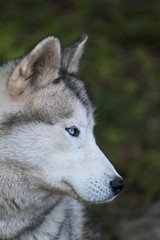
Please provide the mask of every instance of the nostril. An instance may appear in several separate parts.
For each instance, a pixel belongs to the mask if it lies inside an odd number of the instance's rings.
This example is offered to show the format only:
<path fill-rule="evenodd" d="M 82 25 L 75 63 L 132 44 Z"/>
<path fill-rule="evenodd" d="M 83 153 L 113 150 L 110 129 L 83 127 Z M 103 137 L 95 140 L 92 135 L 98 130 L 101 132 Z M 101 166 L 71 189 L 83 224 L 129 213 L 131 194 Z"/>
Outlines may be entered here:
<path fill-rule="evenodd" d="M 111 180 L 110 184 L 112 188 L 115 193 L 116 194 L 117 194 L 122 190 L 124 186 L 124 182 L 123 179 L 118 177 L 119 178 L 115 178 L 112 182 Z"/>

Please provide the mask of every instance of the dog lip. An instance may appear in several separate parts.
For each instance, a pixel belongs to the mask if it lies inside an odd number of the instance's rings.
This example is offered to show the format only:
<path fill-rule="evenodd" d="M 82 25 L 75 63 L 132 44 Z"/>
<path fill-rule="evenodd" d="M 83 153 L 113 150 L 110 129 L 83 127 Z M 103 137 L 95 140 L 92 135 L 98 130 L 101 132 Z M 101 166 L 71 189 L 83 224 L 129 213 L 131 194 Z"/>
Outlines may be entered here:
<path fill-rule="evenodd" d="M 64 180 L 63 179 L 62 183 L 67 185 L 69 187 L 72 194 L 71 195 L 73 194 L 77 196 L 78 195 L 79 197 L 79 195 L 74 188 L 68 181 Z M 66 192 L 66 194 L 70 195 L 69 192 Z"/>
<path fill-rule="evenodd" d="M 98 199 L 88 200 L 82 200 L 89 204 L 102 204 L 110 202 L 117 196 L 113 195 L 112 196 L 108 198 L 102 199 L 96 200 Z"/>
<path fill-rule="evenodd" d="M 93 197 L 92 199 L 91 197 L 89 198 L 88 199 L 78 193 L 72 185 L 72 184 L 65 180 L 61 181 L 65 184 L 69 187 L 70 187 L 70 192 L 66 192 L 64 193 L 71 197 L 81 202 L 88 204 L 103 204 L 109 202 L 110 202 L 115 198 L 117 194 L 116 195 L 114 194 L 109 195 L 111 196 L 104 198 L 106 197 L 102 198 L 96 199 Z"/>

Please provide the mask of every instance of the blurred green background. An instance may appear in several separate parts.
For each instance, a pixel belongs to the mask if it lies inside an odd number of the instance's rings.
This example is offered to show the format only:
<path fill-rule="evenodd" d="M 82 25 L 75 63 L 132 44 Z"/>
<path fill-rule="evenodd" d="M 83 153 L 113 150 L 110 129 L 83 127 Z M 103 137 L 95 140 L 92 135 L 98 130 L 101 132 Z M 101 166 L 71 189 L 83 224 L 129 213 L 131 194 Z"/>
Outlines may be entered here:
<path fill-rule="evenodd" d="M 95 114 L 97 122 L 97 126 L 95 130 L 97 141 L 101 148 L 119 172 L 125 178 L 126 185 L 125 189 L 113 203 L 94 208 L 93 212 L 102 229 L 105 234 L 110 232 L 114 224 L 122 218 L 137 216 L 143 212 L 150 204 L 160 198 L 160 183 L 159 179 L 160 171 L 160 133 L 159 129 L 160 117 L 160 97 L 159 93 L 160 87 L 160 1 L 152 0 L 94 0 L 90 1 L 80 0 L 57 0 L 53 1 L 49 0 L 0 0 L 0 63 L 21 56 L 37 42 L 45 36 L 54 35 L 61 38 L 63 48 L 75 40 L 83 33 L 87 33 L 89 37 L 81 64 L 80 71 L 80 75 L 89 85 L 97 103 L 97 109 Z"/>

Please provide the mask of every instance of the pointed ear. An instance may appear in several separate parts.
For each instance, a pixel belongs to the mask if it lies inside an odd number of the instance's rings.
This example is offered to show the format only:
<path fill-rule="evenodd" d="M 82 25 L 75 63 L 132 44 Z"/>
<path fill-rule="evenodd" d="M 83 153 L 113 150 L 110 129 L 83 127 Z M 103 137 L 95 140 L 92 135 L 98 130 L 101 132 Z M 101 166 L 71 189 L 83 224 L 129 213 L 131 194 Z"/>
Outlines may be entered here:
<path fill-rule="evenodd" d="M 69 72 L 75 72 L 75 74 L 78 70 L 79 61 L 83 53 L 84 47 L 86 42 L 88 38 L 89 37 L 85 34 L 83 34 L 77 41 L 70 46 L 64 49 L 62 59 L 62 67 L 68 71 Z"/>
<path fill-rule="evenodd" d="M 9 84 L 9 90 L 11 95 L 13 96 L 17 96 L 22 95 L 25 91 L 26 89 L 43 87 L 51 81 L 58 77 L 59 67 L 60 69 L 61 52 L 60 43 L 58 39 L 52 36 L 51 36 L 44 39 L 40 42 L 31 50 L 29 54 L 24 57 L 19 63 L 13 72 L 10 79 Z"/>

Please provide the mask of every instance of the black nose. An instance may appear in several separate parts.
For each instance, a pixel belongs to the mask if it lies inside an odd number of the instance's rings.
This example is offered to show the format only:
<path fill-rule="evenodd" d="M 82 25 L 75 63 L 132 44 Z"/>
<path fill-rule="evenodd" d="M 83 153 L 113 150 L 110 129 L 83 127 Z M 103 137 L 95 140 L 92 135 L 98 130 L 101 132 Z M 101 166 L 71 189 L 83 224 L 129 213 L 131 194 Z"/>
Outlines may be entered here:
<path fill-rule="evenodd" d="M 118 178 L 116 178 L 112 181 L 110 183 L 113 190 L 115 194 L 117 194 L 122 190 L 124 186 L 124 182 L 122 178 L 116 177 Z"/>

